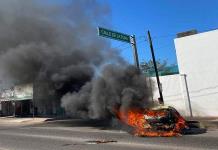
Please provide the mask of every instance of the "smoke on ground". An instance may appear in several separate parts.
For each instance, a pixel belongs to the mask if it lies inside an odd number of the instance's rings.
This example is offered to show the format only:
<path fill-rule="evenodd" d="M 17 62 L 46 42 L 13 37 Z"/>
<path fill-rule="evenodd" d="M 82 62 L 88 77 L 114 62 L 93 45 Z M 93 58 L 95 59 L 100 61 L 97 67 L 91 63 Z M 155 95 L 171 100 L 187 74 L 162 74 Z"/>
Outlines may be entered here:
<path fill-rule="evenodd" d="M 142 106 L 149 103 L 150 92 L 146 82 L 146 78 L 139 73 L 134 67 L 129 65 L 121 58 L 116 50 L 111 48 L 109 43 L 102 38 L 99 38 L 96 33 L 96 28 L 98 24 L 108 25 L 108 18 L 110 18 L 110 8 L 107 4 L 98 2 L 97 0 L 76 0 L 72 1 L 70 0 L 66 3 L 33 0 L 29 1 L 25 0 L 9 0 L 0 2 L 0 76 L 1 86 L 28 83 L 34 83 L 34 98 L 38 107 L 43 106 L 45 110 L 38 110 L 47 113 L 52 111 L 52 105 L 60 105 L 65 108 L 67 114 L 95 118 L 103 118 L 111 115 L 115 107 L 125 108 L 131 105 Z"/>

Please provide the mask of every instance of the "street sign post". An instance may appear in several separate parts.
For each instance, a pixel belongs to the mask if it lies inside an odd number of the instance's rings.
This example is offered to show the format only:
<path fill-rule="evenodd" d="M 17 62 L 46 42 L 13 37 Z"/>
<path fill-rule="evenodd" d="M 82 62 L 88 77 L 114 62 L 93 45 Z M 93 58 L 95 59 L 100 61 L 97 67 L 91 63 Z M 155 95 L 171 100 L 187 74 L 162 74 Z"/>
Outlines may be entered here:
<path fill-rule="evenodd" d="M 138 69 L 139 69 L 139 64 L 138 55 L 136 43 L 135 37 L 133 34 L 130 38 L 133 51 L 134 61 L 135 64 Z"/>
<path fill-rule="evenodd" d="M 114 31 L 100 27 L 98 27 L 98 35 L 101 36 L 117 40 L 124 42 L 130 43 L 131 42 L 130 39 L 130 35 L 129 35 L 122 33 Z"/>
<path fill-rule="evenodd" d="M 139 65 L 138 56 L 135 37 L 136 36 L 132 35 L 131 36 L 126 34 L 115 31 L 109 29 L 101 28 L 103 27 L 98 27 L 98 35 L 101 36 L 108 38 L 109 38 L 120 41 L 128 43 L 132 45 L 133 51 L 133 53 L 135 65 L 139 70 Z"/>

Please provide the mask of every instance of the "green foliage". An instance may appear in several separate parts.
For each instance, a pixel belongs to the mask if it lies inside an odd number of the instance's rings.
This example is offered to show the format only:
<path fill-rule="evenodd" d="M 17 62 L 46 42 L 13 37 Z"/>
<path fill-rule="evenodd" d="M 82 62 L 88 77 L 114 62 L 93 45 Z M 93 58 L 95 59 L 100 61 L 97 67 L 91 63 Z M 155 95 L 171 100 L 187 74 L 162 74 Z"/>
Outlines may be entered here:
<path fill-rule="evenodd" d="M 165 60 L 161 61 L 160 59 L 156 61 L 157 69 L 158 69 L 158 73 L 160 76 L 167 75 L 177 74 L 179 73 L 178 68 L 179 67 L 175 64 L 169 64 L 167 60 Z M 148 76 L 155 76 L 155 72 L 154 65 L 152 60 L 150 60 L 146 62 L 146 61 L 141 62 L 140 67 L 141 71 Z"/>

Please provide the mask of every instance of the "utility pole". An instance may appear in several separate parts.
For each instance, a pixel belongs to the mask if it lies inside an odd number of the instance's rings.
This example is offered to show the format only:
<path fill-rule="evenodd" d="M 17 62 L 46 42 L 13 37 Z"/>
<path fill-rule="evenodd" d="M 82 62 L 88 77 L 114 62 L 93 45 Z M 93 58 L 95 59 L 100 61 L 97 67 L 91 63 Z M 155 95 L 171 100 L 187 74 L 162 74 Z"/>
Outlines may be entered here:
<path fill-rule="evenodd" d="M 139 69 L 139 63 L 137 49 L 135 35 L 131 35 L 130 38 L 131 43 L 133 51 L 134 61 L 135 65 L 139 71 L 140 67 Z"/>
<path fill-rule="evenodd" d="M 156 62 L 155 57 L 153 46 L 151 36 L 149 31 L 146 33 L 148 34 L 148 38 L 151 51 L 152 57 L 153 62 L 156 76 L 156 80 L 157 80 L 158 87 L 160 98 L 158 99 L 160 104 L 164 104 L 164 102 L 162 92 L 161 86 L 158 73 Z"/>

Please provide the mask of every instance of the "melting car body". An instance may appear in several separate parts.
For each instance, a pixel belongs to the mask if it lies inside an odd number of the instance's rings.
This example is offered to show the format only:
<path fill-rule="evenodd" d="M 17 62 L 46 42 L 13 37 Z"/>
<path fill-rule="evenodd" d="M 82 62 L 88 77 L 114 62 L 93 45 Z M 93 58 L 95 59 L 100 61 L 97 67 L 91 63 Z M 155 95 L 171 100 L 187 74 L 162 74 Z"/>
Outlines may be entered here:
<path fill-rule="evenodd" d="M 171 107 L 167 106 L 169 107 L 158 107 L 150 109 L 145 109 L 133 108 L 129 109 L 126 111 L 121 111 L 117 112 L 117 115 L 120 120 L 133 128 L 133 134 L 137 136 L 179 136 L 179 135 L 192 133 L 193 129 L 194 129 L 196 133 L 196 129 L 200 129 L 198 123 L 196 122 L 186 121 L 178 112 L 175 108 Z M 200 130 L 202 131 L 200 132 L 204 131 L 206 130 Z"/>

